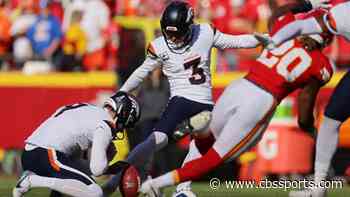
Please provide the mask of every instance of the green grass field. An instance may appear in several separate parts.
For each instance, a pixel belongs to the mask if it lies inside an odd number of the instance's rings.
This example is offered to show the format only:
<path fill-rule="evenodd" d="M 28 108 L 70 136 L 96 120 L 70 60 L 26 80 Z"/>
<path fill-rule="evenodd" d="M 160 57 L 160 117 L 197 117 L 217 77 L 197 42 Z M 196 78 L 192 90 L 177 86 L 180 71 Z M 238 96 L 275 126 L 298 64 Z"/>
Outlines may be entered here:
<path fill-rule="evenodd" d="M 281 190 L 265 189 L 266 190 L 260 189 L 229 189 L 221 188 L 215 191 L 210 188 L 208 183 L 202 182 L 193 184 L 193 191 L 200 197 L 214 197 L 212 196 L 219 197 L 287 197 L 289 192 Z M 0 177 L 0 197 L 11 197 L 11 191 L 17 180 L 13 177 Z M 350 187 L 346 187 L 344 188 L 330 191 L 328 197 L 350 197 Z M 49 196 L 49 191 L 45 189 L 33 189 L 24 196 L 27 197 L 45 197 Z M 165 190 L 166 196 L 170 196 L 174 190 L 174 188 L 168 188 Z M 120 196 L 118 193 L 113 196 Z"/>

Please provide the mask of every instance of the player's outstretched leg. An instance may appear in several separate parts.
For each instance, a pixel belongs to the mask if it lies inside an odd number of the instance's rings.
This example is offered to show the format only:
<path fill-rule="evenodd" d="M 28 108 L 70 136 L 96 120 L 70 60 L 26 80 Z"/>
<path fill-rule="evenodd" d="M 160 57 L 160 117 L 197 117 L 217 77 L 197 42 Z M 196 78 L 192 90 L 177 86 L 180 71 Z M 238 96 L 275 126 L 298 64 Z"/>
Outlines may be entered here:
<path fill-rule="evenodd" d="M 338 143 L 339 129 L 341 122 L 324 116 L 324 118 L 319 131 L 317 139 L 316 147 L 315 170 L 315 180 L 317 184 L 321 181 L 326 179 L 327 177 L 331 162 L 333 156 L 337 148 Z"/>
<path fill-rule="evenodd" d="M 189 147 L 189 151 L 184 160 L 183 165 L 191 161 L 200 157 L 208 151 L 215 141 L 215 138 L 211 132 L 209 128 L 210 123 L 212 118 L 212 112 L 205 110 L 191 117 L 188 122 L 188 126 L 191 130 L 190 132 L 192 136 L 193 140 L 191 140 Z M 173 197 L 184 196 L 189 196 L 187 195 L 196 196 L 191 190 L 191 181 L 186 181 L 188 182 L 181 183 L 176 187 L 176 191 L 174 192 Z"/>
<path fill-rule="evenodd" d="M 290 197 L 303 197 L 307 196 L 314 197 L 325 197 L 327 189 L 322 187 L 316 187 L 321 184 L 322 181 L 324 181 L 327 179 L 328 173 L 333 156 L 337 148 L 338 142 L 339 129 L 341 122 L 328 117 L 325 115 L 318 134 L 316 145 L 315 171 L 315 175 L 314 180 L 316 185 L 317 186 L 311 189 L 296 191 L 291 191 L 289 194 Z"/>
<path fill-rule="evenodd" d="M 224 161 L 238 156 L 258 141 L 269 122 L 276 107 L 277 103 L 272 95 L 254 85 L 246 80 L 242 79 L 233 83 L 226 89 L 217 106 L 214 107 L 213 116 L 213 120 L 210 127 L 213 131 L 216 138 L 214 145 L 200 158 L 188 162 L 183 167 L 163 175 L 152 180 L 146 181 L 142 186 L 140 191 L 143 193 L 148 193 L 150 187 L 159 188 L 190 180 L 196 180 L 206 173 L 212 170 L 218 166 Z M 232 92 L 240 92 L 240 95 L 232 94 Z M 229 104 L 224 107 L 224 103 Z"/>
<path fill-rule="evenodd" d="M 350 103 L 349 105 L 350 95 L 349 91 L 350 85 L 350 72 L 347 72 L 338 84 L 335 89 L 331 97 L 329 102 L 326 107 L 323 121 L 321 125 L 318 133 L 316 145 L 315 172 L 315 183 L 318 185 L 321 181 L 326 180 L 332 159 L 333 156 L 337 148 L 338 143 L 339 129 L 342 123 L 347 120 L 350 116 Z M 326 195 L 326 190 L 319 187 L 310 190 L 292 191 L 288 194 L 292 197 L 296 197 L 308 195 L 311 193 L 313 197 L 322 197 Z"/>
<path fill-rule="evenodd" d="M 182 182 L 190 180 L 195 180 L 199 178 L 208 172 L 214 169 L 226 160 L 239 156 L 243 152 L 256 143 L 261 136 L 267 125 L 272 113 L 268 112 L 266 116 L 257 122 L 261 124 L 253 124 L 251 125 L 244 121 L 238 122 L 236 117 L 242 117 L 238 115 L 233 116 L 228 122 L 221 134 L 213 146 L 206 154 L 199 158 L 186 163 L 183 167 L 168 173 L 157 178 L 152 180 L 147 181 L 142 185 L 141 192 L 148 192 L 147 188 L 153 187 L 156 188 L 160 188 Z M 236 128 L 232 128 L 233 125 Z"/>

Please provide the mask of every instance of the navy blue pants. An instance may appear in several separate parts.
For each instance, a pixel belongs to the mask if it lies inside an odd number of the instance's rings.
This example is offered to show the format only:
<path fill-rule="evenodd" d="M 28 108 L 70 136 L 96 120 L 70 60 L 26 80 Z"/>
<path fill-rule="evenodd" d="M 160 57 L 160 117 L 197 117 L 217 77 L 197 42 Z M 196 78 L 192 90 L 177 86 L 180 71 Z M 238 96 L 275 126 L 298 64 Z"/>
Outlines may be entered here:
<path fill-rule="evenodd" d="M 343 122 L 348 118 L 350 117 L 350 71 L 348 71 L 338 84 L 335 89 L 333 93 L 327 106 L 326 105 L 325 115 L 330 118 Z"/>
<path fill-rule="evenodd" d="M 83 165 L 83 163 L 68 156 L 62 152 L 56 151 L 55 152 L 57 159 L 61 166 L 56 165 L 55 158 L 50 157 L 50 151 L 46 149 L 38 147 L 30 151 L 24 151 L 21 158 L 22 160 L 22 164 L 23 170 L 28 170 L 40 176 L 57 178 L 64 179 L 73 179 L 78 180 L 82 182 L 87 185 L 94 184 L 95 180 L 90 176 L 91 173 L 89 168 L 88 170 L 88 165 Z"/>
<path fill-rule="evenodd" d="M 165 133 L 170 137 L 171 137 L 178 124 L 182 123 L 185 120 L 203 111 L 212 111 L 214 105 L 210 104 L 206 104 L 193 101 L 190 100 L 182 97 L 177 96 L 173 96 L 170 100 L 167 105 L 165 110 L 162 114 L 159 121 L 156 124 L 153 130 L 153 131 L 157 131 Z"/>

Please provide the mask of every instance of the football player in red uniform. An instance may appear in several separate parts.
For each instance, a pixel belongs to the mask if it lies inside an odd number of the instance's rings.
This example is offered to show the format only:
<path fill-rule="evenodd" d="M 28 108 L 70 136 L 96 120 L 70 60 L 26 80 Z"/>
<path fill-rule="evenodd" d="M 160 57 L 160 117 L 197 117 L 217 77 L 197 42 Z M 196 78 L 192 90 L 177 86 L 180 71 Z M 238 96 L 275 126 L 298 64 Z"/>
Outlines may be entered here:
<path fill-rule="evenodd" d="M 326 196 L 327 188 L 324 187 L 323 183 L 327 178 L 333 156 L 335 154 L 338 144 L 339 130 L 341 126 L 350 116 L 350 94 L 349 90 L 350 86 L 350 72 L 348 71 L 342 78 L 335 88 L 330 100 L 325 109 L 324 117 L 319 129 L 316 145 L 316 151 L 314 173 L 315 171 L 314 180 L 315 186 L 310 189 L 290 192 L 289 196 L 294 197 L 303 197 L 307 196 L 318 197 L 322 197 Z M 316 16 L 301 20 L 294 21 L 284 27 L 274 34 L 267 48 L 272 49 L 277 45 L 291 38 L 301 35 L 324 32 L 344 37 L 348 41 L 350 41 L 350 25 L 348 20 L 348 16 L 350 9 L 350 1 L 345 1 L 334 6 L 327 12 L 321 15 Z M 326 5 L 328 0 L 314 0 L 314 4 L 321 5 Z M 266 37 L 262 36 L 263 40 Z"/>
<path fill-rule="evenodd" d="M 298 122 L 301 129 L 312 132 L 315 130 L 314 125 L 313 109 L 318 91 L 323 85 L 329 81 L 333 73 L 332 62 L 322 53 L 322 49 L 328 44 L 332 37 L 329 33 L 323 35 L 314 35 L 291 40 L 282 44 L 277 48 L 271 51 L 265 49 L 252 67 L 249 73 L 243 78 L 232 82 L 226 89 L 216 104 L 212 113 L 212 118 L 208 132 L 208 139 L 213 139 L 211 142 L 207 140 L 208 145 L 206 150 L 201 150 L 202 157 L 186 163 L 183 167 L 170 172 L 154 179 L 150 179 L 143 183 L 140 192 L 152 196 L 156 196 L 159 188 L 175 184 L 184 181 L 197 179 L 226 161 L 236 157 L 253 145 L 259 140 L 268 125 L 275 110 L 280 101 L 296 89 L 301 89 L 299 96 L 299 111 Z M 282 7 L 272 6 L 274 12 L 270 20 L 270 35 L 272 35 L 285 25 L 295 20 L 294 14 L 305 10 L 311 7 L 307 2 L 302 2 L 302 5 L 291 4 Z M 312 15 L 322 14 L 322 11 L 316 11 Z M 269 2 L 272 5 L 273 1 Z"/>
<path fill-rule="evenodd" d="M 326 196 L 327 188 L 325 187 L 324 182 L 327 178 L 331 164 L 332 158 L 335 153 L 338 146 L 339 130 L 341 126 L 350 116 L 350 94 L 349 90 L 350 86 L 350 72 L 348 71 L 342 78 L 335 88 L 335 89 L 325 109 L 324 117 L 319 129 L 316 145 L 316 151 L 314 171 L 314 184 L 315 186 L 309 189 L 297 191 L 291 191 L 289 194 L 290 197 L 322 197 Z M 276 45 L 284 41 L 299 35 L 314 33 L 325 32 L 343 37 L 348 41 L 350 41 L 350 25 L 348 20 L 348 16 L 350 9 L 350 2 L 348 1 L 337 4 L 327 12 L 321 15 L 316 16 L 301 20 L 297 20 L 292 22 L 281 29 L 272 37 L 272 43 L 267 47 L 271 49 Z M 315 1 L 316 4 L 318 0 Z"/>

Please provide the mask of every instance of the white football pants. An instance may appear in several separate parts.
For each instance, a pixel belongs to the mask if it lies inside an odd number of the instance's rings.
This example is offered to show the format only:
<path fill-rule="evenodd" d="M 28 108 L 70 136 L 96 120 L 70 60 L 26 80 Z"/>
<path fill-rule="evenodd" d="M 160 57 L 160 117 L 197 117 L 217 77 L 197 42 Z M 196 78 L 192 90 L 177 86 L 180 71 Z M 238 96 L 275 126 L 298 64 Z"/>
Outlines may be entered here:
<path fill-rule="evenodd" d="M 275 109 L 278 103 L 271 94 L 244 78 L 232 82 L 225 90 L 214 107 L 212 120 L 210 128 L 216 139 L 216 141 L 213 146 L 217 153 L 225 160 L 235 158 L 252 146 L 255 145 L 262 135 L 269 123 Z"/>

